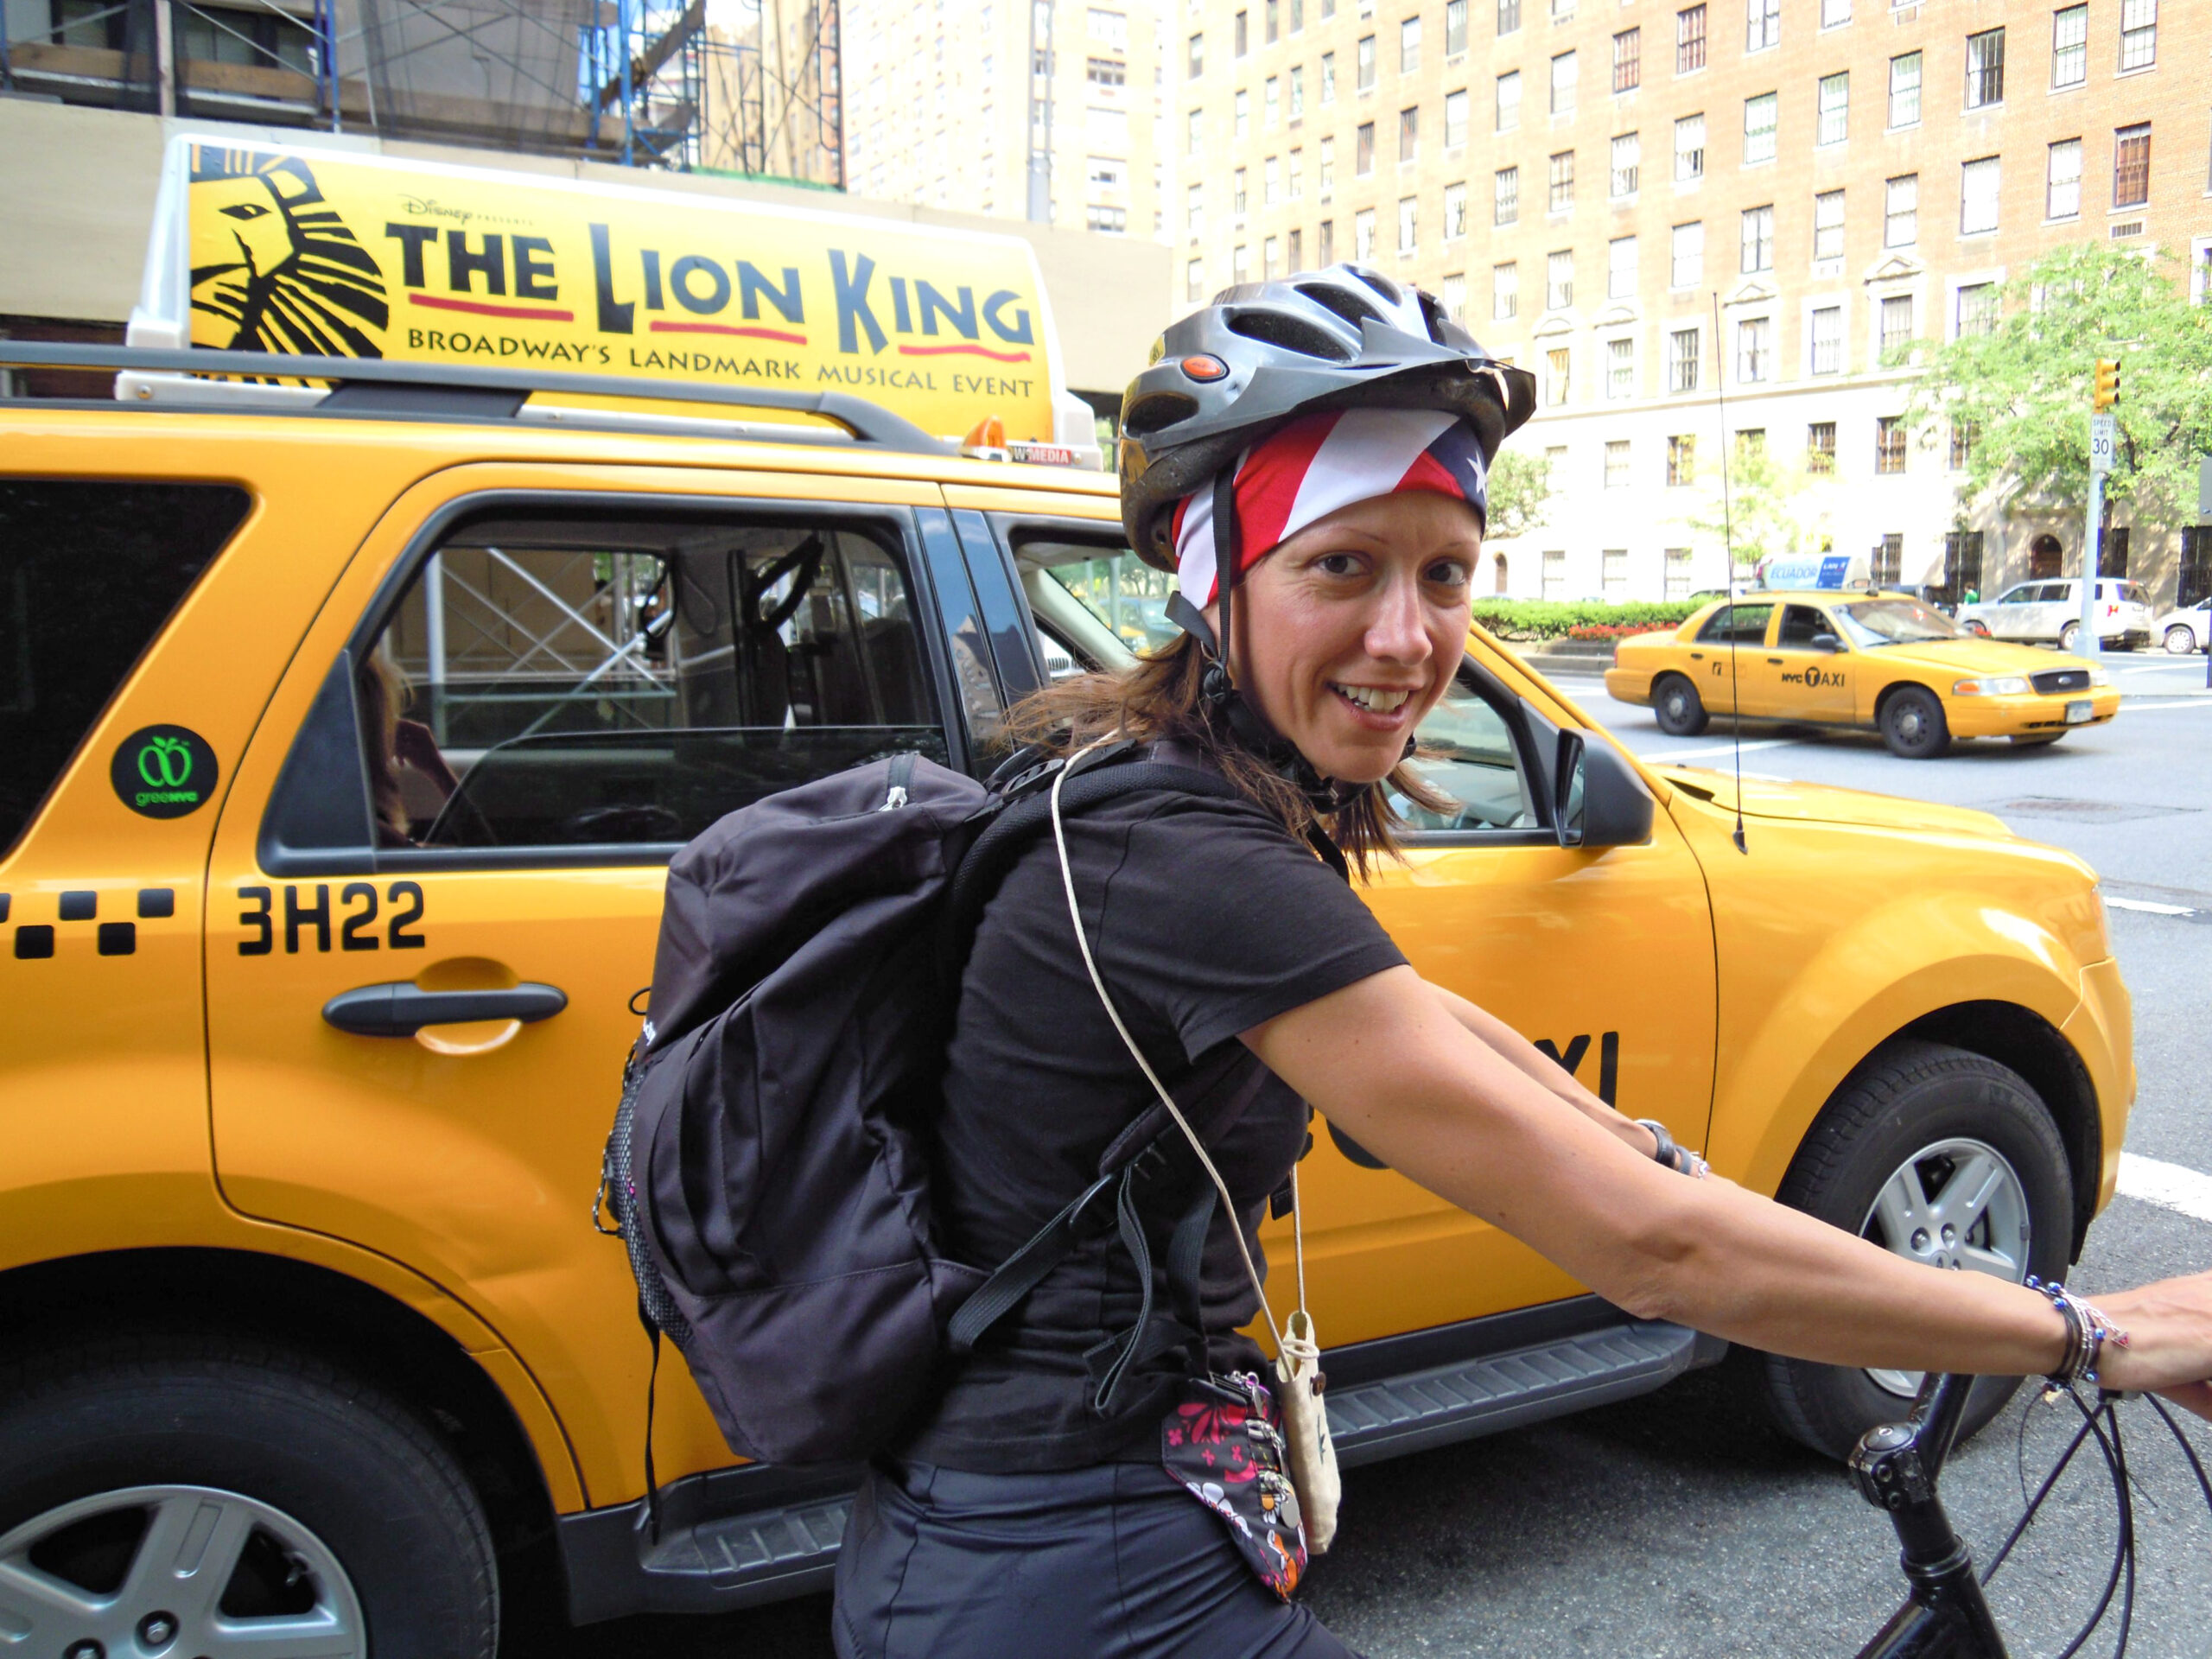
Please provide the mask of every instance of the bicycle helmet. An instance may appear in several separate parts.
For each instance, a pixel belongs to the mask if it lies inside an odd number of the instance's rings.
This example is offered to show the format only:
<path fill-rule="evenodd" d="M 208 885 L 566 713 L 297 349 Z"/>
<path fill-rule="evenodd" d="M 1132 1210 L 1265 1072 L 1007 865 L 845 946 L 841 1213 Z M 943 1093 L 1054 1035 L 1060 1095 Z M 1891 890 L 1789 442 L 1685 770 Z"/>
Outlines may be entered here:
<path fill-rule="evenodd" d="M 1236 464 L 1239 454 L 1273 429 L 1302 414 L 1360 406 L 1444 411 L 1465 420 L 1475 433 L 1486 467 L 1506 436 L 1526 422 L 1535 407 L 1535 381 L 1527 372 L 1497 363 L 1427 293 L 1362 266 L 1345 263 L 1287 279 L 1228 288 L 1205 308 L 1169 326 L 1125 396 L 1118 459 L 1124 524 L 1135 553 L 1157 569 L 1175 569 L 1170 518 L 1177 504 Z"/>

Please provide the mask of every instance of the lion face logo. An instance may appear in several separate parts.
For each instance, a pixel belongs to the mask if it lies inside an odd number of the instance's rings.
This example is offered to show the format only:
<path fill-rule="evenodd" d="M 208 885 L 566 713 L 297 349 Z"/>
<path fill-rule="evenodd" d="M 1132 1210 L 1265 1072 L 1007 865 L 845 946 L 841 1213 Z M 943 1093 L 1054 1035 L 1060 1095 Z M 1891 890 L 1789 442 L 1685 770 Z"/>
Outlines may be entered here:
<path fill-rule="evenodd" d="M 195 344 L 226 349 L 379 358 L 389 313 L 380 269 L 326 200 L 308 162 L 299 156 L 197 144 L 191 162 L 192 289 Z"/>

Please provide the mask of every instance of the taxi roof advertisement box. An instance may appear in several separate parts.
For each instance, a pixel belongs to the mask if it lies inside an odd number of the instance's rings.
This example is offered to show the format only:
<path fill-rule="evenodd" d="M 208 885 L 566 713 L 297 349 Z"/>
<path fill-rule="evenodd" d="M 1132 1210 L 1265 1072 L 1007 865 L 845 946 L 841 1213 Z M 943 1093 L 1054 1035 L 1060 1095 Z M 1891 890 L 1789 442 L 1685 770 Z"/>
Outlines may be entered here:
<path fill-rule="evenodd" d="M 132 345 L 325 354 L 459 365 L 475 363 L 802 391 L 842 391 L 877 402 L 930 432 L 957 441 L 985 416 L 999 416 L 1009 440 L 1094 445 L 1089 408 L 1066 392 L 1046 293 L 1031 245 L 1020 238 L 442 164 L 302 146 L 221 143 L 182 136 L 167 149 L 142 292 L 128 334 Z"/>

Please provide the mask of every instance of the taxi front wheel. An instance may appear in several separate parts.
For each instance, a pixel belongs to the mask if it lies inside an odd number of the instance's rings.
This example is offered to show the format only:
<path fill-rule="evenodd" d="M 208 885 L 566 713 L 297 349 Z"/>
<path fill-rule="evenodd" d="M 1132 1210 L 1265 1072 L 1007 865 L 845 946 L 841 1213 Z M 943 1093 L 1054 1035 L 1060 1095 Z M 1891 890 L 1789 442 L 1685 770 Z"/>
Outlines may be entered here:
<path fill-rule="evenodd" d="M 181 1336 L 87 1341 L 0 1372 L 0 1630 L 28 1641 L 27 1651 L 71 1656 L 149 1654 L 197 1659 L 289 1653 L 383 1659 L 492 1659 L 498 1643 L 497 1573 L 486 1515 L 457 1463 L 430 1430 L 400 1402 L 310 1357 L 256 1340 Z"/>
<path fill-rule="evenodd" d="M 1708 724 L 1708 715 L 1694 686 L 1687 677 L 1678 674 L 1663 675 L 1653 690 L 1653 704 L 1657 723 L 1662 732 L 1671 736 L 1688 737 L 1700 734 Z"/>
<path fill-rule="evenodd" d="M 1933 693 L 1919 686 L 1906 686 L 1893 692 L 1883 704 L 1878 717 L 1879 728 L 1886 747 L 1899 757 L 1916 760 L 1937 758 L 1946 752 L 1951 740 L 1942 704 Z"/>
<path fill-rule="evenodd" d="M 2057 1129 L 2041 1098 L 2019 1075 L 1992 1059 L 1948 1046 L 1902 1039 L 1877 1051 L 1837 1090 L 1798 1151 L 1777 1198 L 1910 1260 L 1942 1269 L 1984 1273 L 2017 1284 L 2031 1273 L 2052 1280 L 2064 1276 L 2072 1235 L 2073 1188 L 2070 1166 Z M 1851 1369 L 1768 1355 L 1760 1357 L 1768 1409 L 1782 1432 L 1832 1457 L 1844 1459 L 1866 1429 L 1907 1416 L 1920 1380 L 1918 1373 Z M 2018 1386 L 2018 1379 L 1992 1377 L 1976 1382 L 1961 1434 L 1971 1434 L 1995 1416 Z"/>

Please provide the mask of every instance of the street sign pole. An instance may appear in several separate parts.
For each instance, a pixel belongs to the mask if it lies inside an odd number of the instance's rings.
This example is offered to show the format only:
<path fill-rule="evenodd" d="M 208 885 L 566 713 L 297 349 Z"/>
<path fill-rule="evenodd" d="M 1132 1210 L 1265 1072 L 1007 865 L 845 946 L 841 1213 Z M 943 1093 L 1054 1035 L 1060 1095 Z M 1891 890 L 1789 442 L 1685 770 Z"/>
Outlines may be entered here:
<path fill-rule="evenodd" d="M 2102 558 L 2102 514 L 2105 477 L 2111 468 L 2116 448 L 2116 416 L 2101 411 L 2092 415 L 2090 453 L 2091 472 L 2087 525 L 2083 544 L 2083 571 L 2077 652 L 2095 662 L 2102 655 L 2096 624 L 2096 601 Z"/>
<path fill-rule="evenodd" d="M 2198 515 L 2200 522 L 2212 520 L 2212 456 L 2200 458 L 2198 495 Z M 2212 629 L 2198 630 L 2198 638 L 2207 654 L 2206 680 L 2208 690 L 2212 690 Z M 2207 608 L 2208 620 L 2212 620 L 2212 572 L 2207 572 L 2208 591 L 2199 595 L 2209 601 Z"/>

